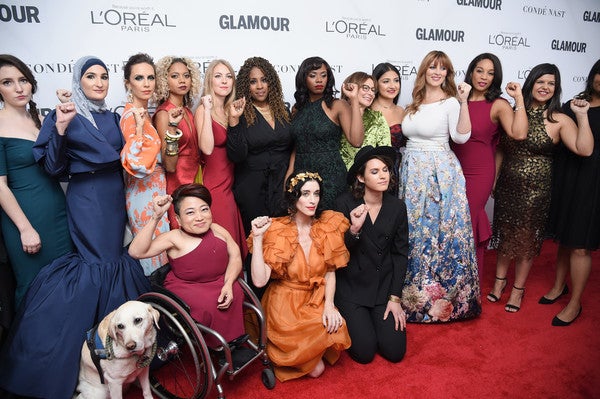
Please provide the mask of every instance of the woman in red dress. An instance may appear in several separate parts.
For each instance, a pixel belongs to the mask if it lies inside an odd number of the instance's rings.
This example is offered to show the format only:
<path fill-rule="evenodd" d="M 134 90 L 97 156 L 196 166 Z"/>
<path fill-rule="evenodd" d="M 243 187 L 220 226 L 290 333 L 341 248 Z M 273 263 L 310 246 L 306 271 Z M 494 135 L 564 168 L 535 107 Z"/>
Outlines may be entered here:
<path fill-rule="evenodd" d="M 239 246 L 243 257 L 247 254 L 247 248 L 243 226 L 239 210 L 234 197 L 232 189 L 234 178 L 234 163 L 228 159 L 226 145 L 227 139 L 228 116 L 231 107 L 244 108 L 241 99 L 234 101 L 235 95 L 235 73 L 233 67 L 225 60 L 217 59 L 210 63 L 205 73 L 203 95 L 211 99 L 211 108 L 207 109 L 206 105 L 198 107 L 195 113 L 196 125 L 203 137 L 214 139 L 212 148 L 203 150 L 205 162 L 203 170 L 203 184 L 210 190 L 215 205 L 212 209 L 215 221 L 227 229 Z"/>
<path fill-rule="evenodd" d="M 515 101 L 514 112 L 508 101 L 501 98 L 502 68 L 498 57 L 490 53 L 483 53 L 474 58 L 467 69 L 465 81 L 473 87 L 467 100 L 472 129 L 470 139 L 464 144 L 451 143 L 452 148 L 460 162 L 466 182 L 466 192 L 472 221 L 480 279 L 482 275 L 484 252 L 492 233 L 485 207 L 494 186 L 496 172 L 495 155 L 500 132 L 502 129 L 513 139 L 525 139 L 528 126 L 520 84 L 510 81 L 506 87 L 506 91 Z M 506 284 L 505 278 L 497 278 L 497 285 L 487 298 L 490 302 L 496 302 L 499 298 L 501 291 Z"/>
<path fill-rule="evenodd" d="M 153 117 L 153 121 L 161 140 L 161 157 L 163 166 L 166 172 L 166 193 L 171 194 L 179 185 L 200 181 L 201 177 L 200 165 L 201 161 L 199 144 L 200 138 L 195 126 L 192 112 L 190 108 L 199 91 L 201 85 L 199 72 L 192 60 L 184 57 L 177 57 L 167 56 L 160 59 L 157 64 L 156 71 L 157 100 L 159 105 Z M 179 227 L 175 213 L 169 208 L 168 215 L 171 229 Z"/>

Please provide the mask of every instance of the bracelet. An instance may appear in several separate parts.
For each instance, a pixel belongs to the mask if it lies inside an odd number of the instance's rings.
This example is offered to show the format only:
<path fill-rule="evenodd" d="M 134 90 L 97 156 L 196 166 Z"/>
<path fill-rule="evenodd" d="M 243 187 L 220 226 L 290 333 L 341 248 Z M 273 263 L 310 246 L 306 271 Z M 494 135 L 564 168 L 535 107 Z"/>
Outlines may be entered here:
<path fill-rule="evenodd" d="M 173 122 L 169 122 L 168 125 L 168 126 L 173 127 L 178 127 L 178 123 Z"/>
<path fill-rule="evenodd" d="M 181 130 L 177 129 L 175 135 L 168 131 L 165 132 L 165 140 L 166 144 L 165 155 L 170 156 L 174 156 L 178 155 L 179 151 L 179 139 L 183 136 Z"/>
<path fill-rule="evenodd" d="M 524 106 L 518 106 L 514 108 L 514 112 L 515 112 L 521 109 L 524 109 Z"/>
<path fill-rule="evenodd" d="M 401 303 L 401 299 L 398 297 L 394 295 L 390 295 L 388 299 L 391 302 L 397 303 Z"/>
<path fill-rule="evenodd" d="M 459 101 L 460 104 L 464 104 L 468 103 L 468 101 Z"/>
<path fill-rule="evenodd" d="M 359 240 L 360 238 L 360 237 L 362 230 L 357 233 L 353 233 L 349 230 L 348 230 L 350 234 L 355 240 Z"/>

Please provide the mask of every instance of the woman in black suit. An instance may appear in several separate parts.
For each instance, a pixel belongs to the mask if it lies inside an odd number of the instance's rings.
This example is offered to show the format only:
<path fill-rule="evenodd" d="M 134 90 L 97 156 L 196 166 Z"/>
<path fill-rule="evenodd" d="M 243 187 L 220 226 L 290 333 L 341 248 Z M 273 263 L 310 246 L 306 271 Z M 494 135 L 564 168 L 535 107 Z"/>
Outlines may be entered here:
<path fill-rule="evenodd" d="M 388 192 L 392 176 L 390 172 L 396 154 L 393 148 L 388 146 L 373 147 L 365 146 L 355 155 L 354 163 L 347 173 L 347 181 L 352 187 L 352 192 L 342 194 L 336 201 L 336 209 L 344 214 L 352 223 L 345 235 L 345 243 L 350 253 L 350 260 L 347 267 L 336 271 L 337 286 L 334 302 L 346 321 L 352 342 L 349 353 L 354 360 L 364 364 L 372 361 L 376 353 L 392 362 L 399 362 L 404 356 L 406 349 L 406 315 L 400 304 L 407 264 L 408 244 L 408 228 L 406 208 L 404 202 Z"/>

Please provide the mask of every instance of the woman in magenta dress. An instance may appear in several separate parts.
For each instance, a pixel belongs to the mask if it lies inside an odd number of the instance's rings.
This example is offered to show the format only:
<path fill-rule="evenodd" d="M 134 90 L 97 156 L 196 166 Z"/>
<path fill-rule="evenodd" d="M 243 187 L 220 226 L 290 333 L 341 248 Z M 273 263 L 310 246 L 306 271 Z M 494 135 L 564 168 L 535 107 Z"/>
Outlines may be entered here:
<path fill-rule="evenodd" d="M 451 147 L 460 161 L 466 183 L 466 191 L 471 215 L 479 273 L 481 278 L 485 250 L 492 233 L 485 207 L 494 186 L 496 170 L 495 157 L 496 148 L 501 128 L 511 137 L 518 140 L 526 138 L 528 125 L 520 84 L 510 81 L 506 87 L 507 94 L 515 100 L 514 112 L 507 100 L 501 98 L 502 68 L 499 58 L 492 53 L 483 53 L 474 58 L 469 65 L 466 74 L 465 82 L 472 86 L 468 101 L 469 113 L 472 127 L 471 138 L 464 144 L 451 143 Z M 494 303 L 499 293 L 495 289 L 487 298 Z M 504 280 L 498 279 L 499 282 L 505 285 Z"/>
<path fill-rule="evenodd" d="M 211 99 L 210 103 L 212 106 L 208 111 L 206 106 L 201 106 L 196 110 L 195 117 L 197 127 L 203 136 L 212 136 L 214 140 L 214 146 L 211 152 L 203 148 L 205 160 L 203 175 L 203 184 L 209 189 L 216 205 L 212 208 L 215 222 L 226 228 L 240 247 L 243 258 L 247 253 L 247 247 L 244 230 L 239 210 L 232 191 L 234 176 L 234 163 L 228 159 L 226 146 L 229 109 L 233 107 L 244 108 L 241 99 L 234 102 L 235 94 L 235 73 L 233 67 L 225 60 L 218 59 L 211 62 L 207 69 L 205 74 L 203 95 Z"/>
<path fill-rule="evenodd" d="M 194 122 L 193 114 L 190 109 L 194 98 L 198 93 L 201 85 L 199 72 L 193 61 L 184 57 L 165 56 L 158 61 L 156 79 L 158 107 L 153 117 L 154 124 L 160 137 L 162 145 L 161 152 L 161 159 L 166 172 L 166 191 L 168 195 L 182 184 L 192 183 L 201 179 L 199 137 Z M 178 223 L 174 212 L 170 208 L 168 215 L 171 229 L 178 228 Z M 171 142 L 167 145 L 166 137 Z"/>
<path fill-rule="evenodd" d="M 164 286 L 184 300 L 190 307 L 192 317 L 198 322 L 219 332 L 227 342 L 244 335 L 243 312 L 242 308 L 244 296 L 237 279 L 242 269 L 242 262 L 239 248 L 226 229 L 212 222 L 211 205 L 212 201 L 210 191 L 200 184 L 185 184 L 176 189 L 171 196 L 155 197 L 153 205 L 154 214 L 149 223 L 136 235 L 129 248 L 130 255 L 135 258 L 147 258 L 166 250 L 172 268 L 165 278 Z M 173 206 L 180 228 L 160 235 L 153 240 L 153 232 L 158 221 L 171 206 L 172 201 Z M 209 335 L 206 342 L 211 346 L 217 346 L 219 342 Z"/>

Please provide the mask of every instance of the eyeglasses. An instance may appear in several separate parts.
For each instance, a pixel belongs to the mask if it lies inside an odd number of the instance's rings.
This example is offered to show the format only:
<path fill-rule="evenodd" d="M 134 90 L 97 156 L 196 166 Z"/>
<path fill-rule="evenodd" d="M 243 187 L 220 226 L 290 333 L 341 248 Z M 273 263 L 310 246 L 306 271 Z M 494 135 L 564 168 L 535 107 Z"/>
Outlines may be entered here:
<path fill-rule="evenodd" d="M 370 92 L 374 93 L 376 92 L 376 88 L 365 84 L 365 85 L 360 86 L 361 90 L 365 92 L 372 91 Z"/>

